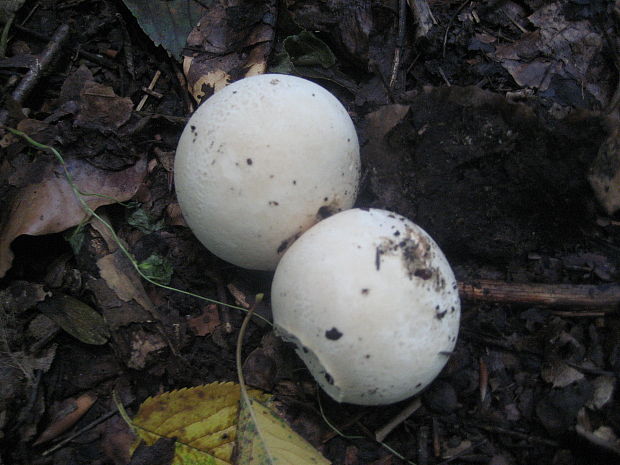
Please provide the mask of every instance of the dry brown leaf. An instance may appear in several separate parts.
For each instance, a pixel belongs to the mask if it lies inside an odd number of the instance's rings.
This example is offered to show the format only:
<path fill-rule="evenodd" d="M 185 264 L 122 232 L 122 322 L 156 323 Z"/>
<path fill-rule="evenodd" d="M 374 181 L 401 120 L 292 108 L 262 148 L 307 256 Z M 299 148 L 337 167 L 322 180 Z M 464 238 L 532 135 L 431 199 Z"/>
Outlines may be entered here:
<path fill-rule="evenodd" d="M 11 265 L 14 256 L 10 248 L 12 241 L 19 236 L 25 234 L 35 236 L 60 232 L 78 224 L 86 218 L 87 214 L 79 203 L 59 167 L 56 163 L 50 163 L 45 168 L 45 173 L 41 181 L 27 185 L 18 190 L 8 204 L 8 211 L 0 225 L 0 277 L 4 276 Z M 129 168 L 119 171 L 107 171 L 96 168 L 84 160 L 66 159 L 67 166 L 81 192 L 101 194 L 120 201 L 126 201 L 134 195 L 146 173 L 146 159 L 142 158 Z M 95 196 L 89 196 L 84 198 L 91 209 L 95 209 L 103 205 L 114 203 L 111 199 Z"/>
<path fill-rule="evenodd" d="M 244 77 L 265 73 L 267 66 L 267 59 L 271 51 L 274 37 L 274 26 L 276 10 L 276 1 L 267 0 L 262 4 L 253 5 L 251 9 L 238 0 L 228 1 L 219 0 L 209 7 L 206 13 L 187 38 L 188 49 L 199 51 L 190 56 L 185 56 L 183 65 L 189 91 L 199 103 L 229 83 Z"/>
<path fill-rule="evenodd" d="M 116 465 L 125 465 L 129 463 L 131 457 L 129 451 L 132 444 L 135 440 L 135 436 L 129 425 L 119 416 L 115 415 L 100 426 L 99 430 L 102 436 L 101 447 L 106 457 Z"/>
<path fill-rule="evenodd" d="M 609 89 L 605 88 L 606 84 L 597 67 L 593 65 L 596 56 L 600 54 L 604 43 L 602 35 L 592 28 L 589 20 L 571 21 L 562 14 L 563 2 L 550 2 L 537 10 L 527 18 L 537 29 L 524 35 L 516 42 L 498 46 L 494 58 L 498 59 L 515 80 L 519 86 L 536 88 L 540 91 L 545 91 L 551 86 L 553 79 L 566 80 L 573 80 L 577 87 L 590 93 L 604 105 L 607 101 Z"/>
<path fill-rule="evenodd" d="M 126 361 L 127 367 L 139 370 L 143 369 L 147 364 L 150 355 L 165 348 L 167 345 L 163 338 L 160 334 L 156 334 L 145 331 L 143 328 L 137 328 L 131 332 L 130 351 L 129 357 Z"/>
<path fill-rule="evenodd" d="M 79 397 L 67 399 L 62 402 L 56 415 L 52 420 L 50 425 L 44 430 L 34 443 L 35 446 L 53 439 L 69 429 L 87 412 L 97 399 L 97 396 L 93 393 L 87 392 Z"/>
<path fill-rule="evenodd" d="M 144 308 L 149 311 L 153 311 L 153 305 L 147 294 L 137 273 L 124 255 L 122 251 L 118 250 L 115 252 L 105 256 L 96 261 L 101 276 L 120 299 L 126 302 L 134 300 Z"/>
<path fill-rule="evenodd" d="M 213 304 L 208 304 L 203 310 L 202 314 L 196 317 L 191 318 L 187 320 L 188 327 L 198 336 L 204 336 L 213 332 L 213 330 L 221 324 L 217 308 L 217 306 Z"/>
<path fill-rule="evenodd" d="M 133 104 L 130 98 L 117 96 L 112 88 L 92 81 L 87 81 L 82 89 L 80 93 L 80 111 L 75 123 L 82 127 L 104 131 L 111 131 L 117 129 L 128 121 L 131 116 Z"/>

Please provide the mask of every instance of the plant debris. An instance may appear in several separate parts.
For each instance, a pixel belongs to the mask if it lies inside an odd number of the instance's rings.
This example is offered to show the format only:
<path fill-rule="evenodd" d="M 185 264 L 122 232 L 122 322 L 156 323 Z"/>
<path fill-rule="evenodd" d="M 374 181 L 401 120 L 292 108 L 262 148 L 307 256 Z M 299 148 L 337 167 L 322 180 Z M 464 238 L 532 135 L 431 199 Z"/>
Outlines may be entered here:
<path fill-rule="evenodd" d="M 258 293 L 268 293 L 248 328 L 241 360 L 247 382 L 273 393 L 278 414 L 332 463 L 384 465 L 461 463 L 586 465 L 620 461 L 620 408 L 617 400 L 620 365 L 619 272 L 620 268 L 619 45 L 620 12 L 614 3 L 595 0 L 468 2 L 341 0 L 119 2 L 62 0 L 57 2 L 8 2 L 0 43 L 0 150 L 0 462 L 19 465 L 37 463 L 170 463 L 176 446 L 168 441 L 129 456 L 132 433 L 120 419 L 111 395 L 114 390 L 132 415 L 149 396 L 199 385 L 237 380 L 234 348 L 244 314 Z M 276 70 L 291 72 L 313 80 L 336 95 L 354 120 L 362 149 L 362 184 L 356 206 L 391 209 L 412 219 L 433 236 L 447 256 L 459 281 L 464 313 L 458 341 L 441 376 L 417 398 L 377 409 L 335 403 L 319 390 L 292 348 L 275 337 L 269 325 L 271 274 L 244 270 L 225 263 L 205 250 L 186 227 L 174 195 L 173 158 L 180 133 L 193 108 L 222 86 L 247 75 Z M 89 211 L 83 209 L 58 157 L 62 159 Z M 140 278 L 145 271 L 166 288 Z M 7 128 L 27 134 L 32 143 Z"/>

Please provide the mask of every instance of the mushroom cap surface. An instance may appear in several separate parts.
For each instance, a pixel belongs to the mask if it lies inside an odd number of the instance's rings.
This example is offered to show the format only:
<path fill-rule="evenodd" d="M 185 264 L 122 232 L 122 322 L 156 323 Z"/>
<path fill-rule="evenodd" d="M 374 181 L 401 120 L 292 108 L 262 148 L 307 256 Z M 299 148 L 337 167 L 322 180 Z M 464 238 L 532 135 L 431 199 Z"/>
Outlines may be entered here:
<path fill-rule="evenodd" d="M 272 304 L 274 324 L 279 334 L 296 345 L 296 350 L 322 388 L 336 401 L 367 405 L 378 405 L 396 402 L 415 394 L 428 385 L 441 371 L 456 343 L 460 316 L 460 303 L 456 280 L 446 258 L 432 238 L 416 224 L 398 214 L 376 209 L 352 209 L 331 216 L 306 231 L 287 251 L 277 267 L 272 287 Z"/>
<path fill-rule="evenodd" d="M 352 207 L 357 194 L 360 168 L 359 145 L 354 125 L 342 104 L 329 92 L 315 83 L 293 76 L 272 74 L 255 76 L 240 80 L 220 90 L 199 107 L 189 120 L 180 138 L 175 158 L 175 178 L 176 192 L 183 216 L 197 238 L 213 253 L 224 260 L 245 268 L 264 270 L 274 269 L 287 247 L 308 228 L 328 215 Z"/>

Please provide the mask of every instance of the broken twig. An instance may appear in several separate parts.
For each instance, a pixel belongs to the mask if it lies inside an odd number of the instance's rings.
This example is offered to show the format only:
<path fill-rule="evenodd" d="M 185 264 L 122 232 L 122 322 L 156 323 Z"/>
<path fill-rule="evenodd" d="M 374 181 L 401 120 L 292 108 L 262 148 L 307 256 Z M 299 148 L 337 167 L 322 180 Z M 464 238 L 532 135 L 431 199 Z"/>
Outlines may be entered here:
<path fill-rule="evenodd" d="M 398 32 L 396 45 L 393 62 L 391 75 L 389 83 L 389 89 L 392 91 L 395 85 L 400 64 L 406 29 L 406 12 L 407 0 L 399 0 Z"/>
<path fill-rule="evenodd" d="M 11 98 L 15 103 L 22 104 L 35 87 L 41 78 L 63 49 L 63 44 L 69 36 L 69 25 L 64 24 L 59 26 L 44 50 L 31 68 L 21 80 L 12 93 Z M 5 124 L 8 117 L 8 111 L 3 109 L 0 113 L 0 124 Z"/>
<path fill-rule="evenodd" d="M 588 285 L 549 284 L 529 283 L 514 283 L 492 280 L 479 280 L 472 282 L 459 282 L 459 291 L 462 298 L 466 300 L 485 302 L 561 306 L 606 307 L 617 307 L 620 302 L 620 284 Z"/>
<path fill-rule="evenodd" d="M 386 437 L 398 426 L 402 423 L 410 416 L 421 407 L 421 401 L 419 397 L 417 397 L 411 402 L 402 410 L 391 420 L 385 425 L 379 429 L 375 433 L 375 437 L 378 442 L 383 442 Z"/>

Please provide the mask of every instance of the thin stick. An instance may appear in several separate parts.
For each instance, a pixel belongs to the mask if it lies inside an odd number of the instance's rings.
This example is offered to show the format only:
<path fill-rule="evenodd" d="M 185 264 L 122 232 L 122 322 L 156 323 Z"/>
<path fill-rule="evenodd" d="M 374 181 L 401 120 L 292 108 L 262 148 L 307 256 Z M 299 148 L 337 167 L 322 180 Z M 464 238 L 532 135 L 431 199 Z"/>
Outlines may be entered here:
<path fill-rule="evenodd" d="M 446 53 L 446 48 L 448 36 L 450 30 L 454 22 L 458 15 L 465 7 L 470 1 L 471 0 L 465 0 L 458 8 L 451 18 L 445 32 L 443 41 L 442 50 L 442 55 L 445 59 Z"/>
<path fill-rule="evenodd" d="M 127 25 L 121 13 L 116 13 L 116 17 L 120 23 L 122 27 L 123 49 L 123 53 L 125 60 L 126 67 L 127 71 L 132 78 L 135 78 L 135 70 L 133 58 L 133 50 L 131 38 L 128 31 Z"/>
<path fill-rule="evenodd" d="M 116 69 L 117 67 L 116 63 L 102 56 L 89 52 L 85 51 L 78 47 L 77 54 L 81 57 L 105 67 L 111 69 Z M 34 30 L 28 28 L 17 24 L 13 26 L 17 31 L 23 32 L 37 39 L 46 42 L 48 42 L 52 39 L 48 36 L 40 33 Z"/>
<path fill-rule="evenodd" d="M 588 285 L 546 284 L 532 283 L 514 283 L 492 280 L 479 280 L 471 283 L 459 282 L 459 291 L 462 298 L 466 300 L 485 302 L 537 305 L 572 306 L 595 307 L 599 308 L 608 307 L 617 307 L 620 303 L 620 284 Z"/>
<path fill-rule="evenodd" d="M 393 62 L 391 75 L 389 83 L 389 89 L 393 90 L 397 77 L 404 41 L 406 26 L 407 0 L 399 0 L 398 34 L 397 39 Z"/>
<path fill-rule="evenodd" d="M 76 431 L 59 442 L 50 448 L 45 450 L 41 455 L 45 456 L 55 451 L 82 434 L 87 431 L 113 416 L 119 413 L 116 409 L 103 415 L 82 428 Z"/>
<path fill-rule="evenodd" d="M 491 425 L 478 424 L 474 425 L 489 432 L 493 433 L 497 433 L 513 437 L 533 443 L 535 443 L 551 447 L 559 447 L 558 442 L 551 440 L 528 434 L 515 431 L 505 428 L 497 426 Z"/>
<path fill-rule="evenodd" d="M 157 70 L 150 83 L 148 87 L 148 90 L 152 91 L 154 88 L 161 75 L 161 71 Z M 136 108 L 136 111 L 141 111 L 147 100 L 149 96 L 149 92 L 145 92 L 145 95 L 144 95 L 139 103 Z"/>
<path fill-rule="evenodd" d="M 448 87 L 451 87 L 451 84 L 442 68 L 438 66 L 438 70 L 442 78 Z"/>
<path fill-rule="evenodd" d="M 415 35 L 417 39 L 427 36 L 431 28 L 437 23 L 431 11 L 427 0 L 408 0 L 409 5 L 417 25 Z"/>
<path fill-rule="evenodd" d="M 421 404 L 420 398 L 416 398 L 412 401 L 392 419 L 385 425 L 379 429 L 375 433 L 375 437 L 378 442 L 383 442 L 388 435 L 398 426 L 402 423 L 410 416 L 416 411 L 420 408 Z"/>
<path fill-rule="evenodd" d="M 230 313 L 228 307 L 224 305 L 218 306 L 219 311 L 219 315 L 224 327 L 224 331 L 228 334 L 231 334 L 233 331 L 233 326 L 232 326 Z M 215 281 L 216 281 L 218 300 L 225 303 L 228 303 L 227 300 L 226 288 L 220 277 L 216 277 Z"/>
<path fill-rule="evenodd" d="M 428 440 L 429 430 L 428 426 L 424 425 L 418 428 L 417 437 L 417 447 L 418 465 L 427 465 L 429 456 L 428 449 Z"/>
<path fill-rule="evenodd" d="M 38 58 L 36 63 L 26 74 L 21 80 L 14 90 L 11 95 L 12 100 L 20 104 L 25 100 L 35 87 L 45 72 L 64 48 L 63 44 L 68 38 L 70 29 L 68 24 L 64 24 L 58 27 L 51 39 L 42 53 Z M 8 111 L 4 110 L 0 112 L 0 124 L 4 124 L 8 116 Z"/>
<path fill-rule="evenodd" d="M 433 445 L 433 449 L 434 457 L 437 458 L 441 456 L 441 450 L 440 437 L 438 421 L 434 415 L 432 418 L 432 423 Z"/>

